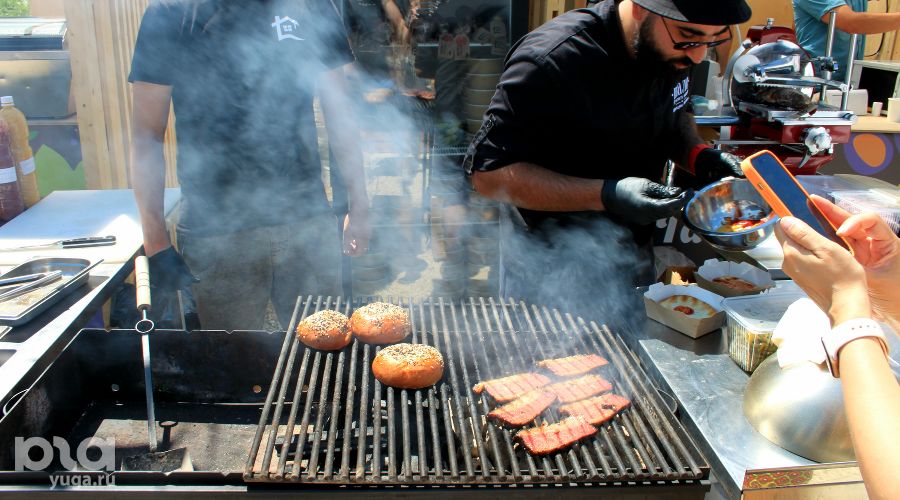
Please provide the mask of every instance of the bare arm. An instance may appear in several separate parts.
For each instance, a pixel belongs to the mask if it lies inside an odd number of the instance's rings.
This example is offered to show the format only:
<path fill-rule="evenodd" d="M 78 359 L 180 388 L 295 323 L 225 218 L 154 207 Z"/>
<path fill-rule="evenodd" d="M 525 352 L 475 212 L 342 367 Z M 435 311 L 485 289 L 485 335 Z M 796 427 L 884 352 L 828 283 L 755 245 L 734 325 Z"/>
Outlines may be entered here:
<path fill-rule="evenodd" d="M 150 256 L 168 248 L 171 244 L 165 222 L 164 209 L 165 165 L 163 145 L 171 101 L 171 87 L 143 82 L 134 82 L 133 87 L 133 152 L 131 177 L 142 226 L 145 253 Z"/>
<path fill-rule="evenodd" d="M 869 496 L 873 498 L 894 498 L 896 487 L 896 471 L 900 469 L 900 436 L 897 432 L 897 421 L 900 416 L 900 388 L 878 343 L 871 338 L 861 338 L 848 343 L 841 350 L 839 356 L 842 389 L 851 436 Z M 865 269 L 856 259 L 866 256 L 864 247 L 856 246 L 857 255 L 852 255 L 843 248 L 821 236 L 802 222 L 789 217 L 782 219 L 775 231 L 784 252 L 783 270 L 796 281 L 830 318 L 833 327 L 853 319 L 872 317 Z M 900 258 L 896 253 L 891 259 Z"/>
<path fill-rule="evenodd" d="M 563 175 L 531 163 L 519 162 L 491 171 L 476 171 L 473 175 L 473 183 L 476 190 L 484 196 L 513 204 L 518 207 L 532 210 L 549 211 L 600 211 L 604 209 L 601 199 L 601 192 L 604 181 L 600 180 L 579 178 Z"/>
<path fill-rule="evenodd" d="M 900 415 L 900 388 L 890 369 L 880 346 L 875 340 L 863 338 L 849 343 L 840 352 L 841 382 L 847 416 L 855 451 L 869 496 L 873 499 L 892 498 L 896 493 L 896 475 L 900 467 L 900 435 L 897 431 L 897 419 Z"/>
<path fill-rule="evenodd" d="M 406 44 L 409 39 L 409 30 L 405 22 L 404 17 L 399 8 L 393 0 L 382 0 L 381 3 L 387 18 L 392 28 L 395 39 L 401 44 Z"/>
<path fill-rule="evenodd" d="M 319 93 L 331 150 L 334 155 L 340 173 L 348 190 L 349 206 L 349 217 L 363 233 L 352 231 L 349 240 L 346 226 L 344 247 L 345 252 L 356 255 L 364 251 L 368 243 L 368 202 L 362 156 L 359 146 L 360 138 L 349 95 L 344 66 L 327 72 L 319 83 Z M 353 239 L 358 239 L 359 247 L 349 248 Z"/>
<path fill-rule="evenodd" d="M 875 34 L 888 32 L 900 29 L 900 13 L 878 13 L 856 12 L 848 5 L 842 5 L 823 15 L 821 19 L 822 22 L 828 24 L 831 11 L 837 13 L 836 24 L 837 29 L 852 34 Z"/>

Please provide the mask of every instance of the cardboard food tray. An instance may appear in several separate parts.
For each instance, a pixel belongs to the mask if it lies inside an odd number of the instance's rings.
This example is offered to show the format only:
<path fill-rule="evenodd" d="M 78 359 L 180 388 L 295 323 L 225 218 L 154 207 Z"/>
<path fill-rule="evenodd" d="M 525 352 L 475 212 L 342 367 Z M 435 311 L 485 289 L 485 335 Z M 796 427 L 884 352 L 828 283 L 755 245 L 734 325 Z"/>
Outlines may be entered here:
<path fill-rule="evenodd" d="M 695 275 L 697 284 L 703 288 L 723 297 L 733 297 L 757 294 L 776 285 L 770 274 L 765 271 L 747 263 L 739 263 L 709 259 L 700 267 Z M 713 280 L 723 276 L 733 276 L 754 284 L 755 288 L 751 290 L 739 290 L 717 283 Z"/>
<path fill-rule="evenodd" d="M 722 297 L 697 286 L 670 285 L 657 283 L 650 286 L 644 297 L 646 312 L 648 317 L 693 338 L 698 338 L 719 328 L 724 324 L 725 314 L 721 306 Z M 708 304 L 717 311 L 713 316 L 706 318 L 694 318 L 662 306 L 658 302 L 675 295 L 687 295 L 698 299 Z"/>

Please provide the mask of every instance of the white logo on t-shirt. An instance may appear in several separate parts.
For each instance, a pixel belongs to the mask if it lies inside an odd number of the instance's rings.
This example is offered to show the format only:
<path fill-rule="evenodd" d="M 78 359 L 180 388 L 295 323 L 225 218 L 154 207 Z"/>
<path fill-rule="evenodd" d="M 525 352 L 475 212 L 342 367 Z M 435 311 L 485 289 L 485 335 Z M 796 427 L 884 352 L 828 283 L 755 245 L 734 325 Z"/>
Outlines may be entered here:
<path fill-rule="evenodd" d="M 287 16 L 283 18 L 279 16 L 275 16 L 274 21 L 271 25 L 276 31 L 279 42 L 288 39 L 302 41 L 306 40 L 294 35 L 293 32 L 299 27 L 299 23 L 295 20 Z"/>
<path fill-rule="evenodd" d="M 673 90 L 673 112 L 676 112 L 687 104 L 689 98 L 690 82 L 690 77 L 686 77 L 681 81 L 676 84 Z"/>

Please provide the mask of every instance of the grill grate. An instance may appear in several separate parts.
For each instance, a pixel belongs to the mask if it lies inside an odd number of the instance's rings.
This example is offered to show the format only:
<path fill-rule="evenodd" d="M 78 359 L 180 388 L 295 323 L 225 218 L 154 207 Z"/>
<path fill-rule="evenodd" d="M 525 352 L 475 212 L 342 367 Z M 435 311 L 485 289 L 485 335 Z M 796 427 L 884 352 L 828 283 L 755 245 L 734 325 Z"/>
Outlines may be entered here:
<path fill-rule="evenodd" d="M 436 346 L 445 357 L 445 377 L 434 387 L 413 391 L 382 386 L 370 373 L 371 360 L 381 347 L 354 342 L 342 351 L 324 352 L 306 348 L 293 333 L 298 320 L 324 308 L 351 314 L 351 304 L 340 299 L 311 297 L 299 298 L 281 350 L 244 473 L 246 481 L 299 482 L 314 484 L 450 485 L 551 483 L 580 484 L 694 483 L 707 477 L 709 468 L 685 432 L 665 407 L 631 352 L 608 329 L 558 311 L 508 299 L 478 298 L 454 303 L 438 299 L 390 301 L 408 308 L 413 329 L 409 342 Z M 596 436 L 548 457 L 532 457 L 513 441 L 514 432 L 487 423 L 485 416 L 491 408 L 485 395 L 477 396 L 470 389 L 479 381 L 529 370 L 537 360 L 583 353 L 599 353 L 611 361 L 600 373 L 614 384 L 614 391 L 629 398 L 633 406 L 602 426 Z M 552 407 L 537 420 L 556 422 L 558 415 Z"/>

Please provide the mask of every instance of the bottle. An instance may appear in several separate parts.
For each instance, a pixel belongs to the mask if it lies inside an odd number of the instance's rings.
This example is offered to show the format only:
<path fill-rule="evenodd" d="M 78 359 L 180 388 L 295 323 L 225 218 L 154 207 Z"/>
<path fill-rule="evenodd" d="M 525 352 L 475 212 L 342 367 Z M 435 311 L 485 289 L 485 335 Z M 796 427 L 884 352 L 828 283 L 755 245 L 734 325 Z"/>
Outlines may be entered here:
<path fill-rule="evenodd" d="M 16 162 L 12 152 L 10 140 L 10 127 L 4 120 L 0 119 L 0 223 L 5 223 L 12 219 L 24 211 L 24 204 L 19 189 L 16 173 Z"/>
<path fill-rule="evenodd" d="M 30 207 L 40 200 L 35 171 L 35 163 L 32 150 L 29 143 L 29 131 L 26 119 L 23 113 L 14 106 L 13 96 L 2 96 L 0 100 L 0 118 L 6 121 L 10 129 L 10 139 L 13 155 L 17 163 L 16 171 L 22 198 L 26 208 Z"/>

